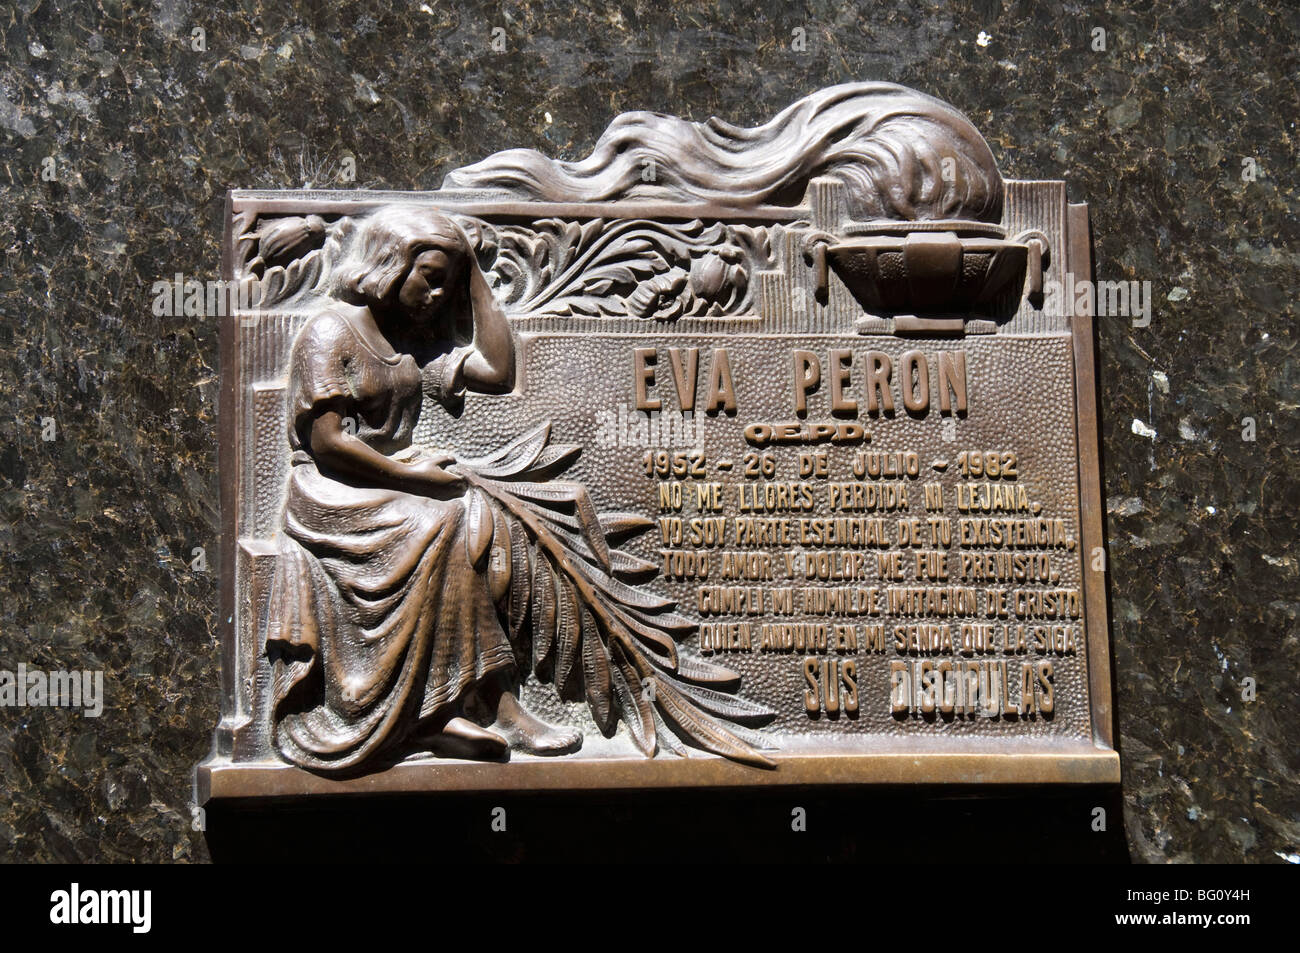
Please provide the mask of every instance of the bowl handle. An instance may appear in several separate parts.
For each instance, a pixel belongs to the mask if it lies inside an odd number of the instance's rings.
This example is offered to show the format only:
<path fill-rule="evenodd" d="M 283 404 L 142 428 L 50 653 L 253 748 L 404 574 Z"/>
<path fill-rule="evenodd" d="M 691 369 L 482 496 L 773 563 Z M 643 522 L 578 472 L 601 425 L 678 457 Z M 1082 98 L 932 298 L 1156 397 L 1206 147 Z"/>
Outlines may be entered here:
<path fill-rule="evenodd" d="M 1043 278 L 1050 259 L 1050 245 L 1045 234 L 1038 230 L 1029 230 L 1020 233 L 1011 240 L 1016 243 L 1027 245 L 1028 251 L 1026 267 L 1029 283 L 1027 294 L 1031 304 L 1036 308 L 1041 308 L 1043 300 Z"/>
<path fill-rule="evenodd" d="M 817 302 L 823 305 L 827 304 L 829 283 L 826 250 L 829 245 L 838 240 L 827 232 L 817 231 L 806 237 L 803 243 L 803 260 L 812 266 L 814 295 Z"/>

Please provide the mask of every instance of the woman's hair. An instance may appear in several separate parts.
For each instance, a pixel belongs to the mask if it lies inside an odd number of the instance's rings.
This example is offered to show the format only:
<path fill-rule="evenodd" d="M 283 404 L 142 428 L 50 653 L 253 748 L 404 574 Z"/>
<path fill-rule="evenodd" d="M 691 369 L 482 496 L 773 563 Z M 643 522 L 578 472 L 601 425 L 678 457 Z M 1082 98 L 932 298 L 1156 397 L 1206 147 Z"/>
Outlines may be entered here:
<path fill-rule="evenodd" d="M 387 303 L 397 292 L 419 254 L 430 249 L 444 249 L 452 258 L 473 259 L 472 247 L 464 231 L 447 216 L 432 209 L 413 207 L 390 206 L 371 212 L 361 219 L 346 245 L 334 270 L 332 290 L 335 295 L 356 304 L 366 305 Z"/>

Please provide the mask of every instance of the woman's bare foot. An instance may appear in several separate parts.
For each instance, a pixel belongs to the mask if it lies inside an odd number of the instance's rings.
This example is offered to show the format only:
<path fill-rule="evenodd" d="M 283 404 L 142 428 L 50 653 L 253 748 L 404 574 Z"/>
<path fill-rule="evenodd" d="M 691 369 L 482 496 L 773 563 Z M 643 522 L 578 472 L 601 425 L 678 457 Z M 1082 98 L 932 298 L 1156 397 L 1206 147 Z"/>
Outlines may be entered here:
<path fill-rule="evenodd" d="M 512 748 L 536 755 L 559 755 L 578 750 L 582 743 L 582 733 L 576 730 L 554 726 L 540 720 L 520 704 L 517 698 L 509 691 L 502 691 L 497 702 L 497 719 L 493 726 L 509 743 Z"/>
<path fill-rule="evenodd" d="M 481 727 L 462 717 L 452 717 L 439 731 L 422 738 L 431 751 L 439 756 L 480 760 L 498 760 L 508 755 L 509 745 L 508 740 L 497 733 Z"/>

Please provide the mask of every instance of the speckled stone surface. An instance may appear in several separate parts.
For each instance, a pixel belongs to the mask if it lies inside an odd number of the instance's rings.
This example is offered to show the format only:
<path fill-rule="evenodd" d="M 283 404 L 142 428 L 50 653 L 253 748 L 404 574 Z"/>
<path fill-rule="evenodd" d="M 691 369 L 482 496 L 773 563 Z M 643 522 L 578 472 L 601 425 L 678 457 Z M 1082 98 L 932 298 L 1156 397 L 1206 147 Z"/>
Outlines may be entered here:
<path fill-rule="evenodd" d="M 0 575 L 0 668 L 103 669 L 107 707 L 98 720 L 60 708 L 0 709 L 0 860 L 207 860 L 208 843 L 190 824 L 190 768 L 206 753 L 218 706 L 216 627 L 216 320 L 153 316 L 151 283 L 174 275 L 217 277 L 223 196 L 227 188 L 329 186 L 347 156 L 356 159 L 356 188 L 433 189 L 448 170 L 516 145 L 577 159 L 616 113 L 640 108 L 756 125 L 810 90 L 858 78 L 898 81 L 956 104 L 986 135 L 1007 177 L 1068 179 L 1072 199 L 1090 202 L 1099 279 L 1151 281 L 1151 326 L 1116 317 L 1099 321 L 1101 400 L 1111 556 L 1114 654 L 1124 774 L 1124 838 L 1134 861 L 1296 861 L 1300 850 L 1296 680 L 1300 560 L 1297 552 L 1300 374 L 1294 331 L 1300 271 L 1295 173 L 1300 71 L 1300 9 L 1291 3 L 1193 2 L 1174 5 L 996 2 L 683 4 L 656 0 L 594 8 L 569 3 L 365 4 L 16 1 L 0 22 Z M 208 572 L 192 569 L 195 547 L 205 547 Z M 54 418 L 55 440 L 41 439 L 45 417 Z M 1254 160 L 1255 181 L 1243 181 L 1243 159 Z"/>

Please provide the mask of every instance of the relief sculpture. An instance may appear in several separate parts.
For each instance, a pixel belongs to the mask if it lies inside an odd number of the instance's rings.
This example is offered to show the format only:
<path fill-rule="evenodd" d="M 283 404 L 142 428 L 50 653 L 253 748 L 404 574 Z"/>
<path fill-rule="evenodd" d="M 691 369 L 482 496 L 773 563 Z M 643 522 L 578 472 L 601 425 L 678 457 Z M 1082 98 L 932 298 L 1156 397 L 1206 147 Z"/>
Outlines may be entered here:
<path fill-rule="evenodd" d="M 1119 775 L 1109 711 L 1105 589 L 1083 560 L 1101 544 L 1091 313 L 1051 289 L 1091 273 L 1087 206 L 1068 203 L 1064 182 L 1003 180 L 987 141 L 954 106 L 893 84 L 859 82 L 818 90 L 754 128 L 639 111 L 616 117 L 585 158 L 569 163 L 517 148 L 450 172 L 434 193 L 232 191 L 223 265 L 241 303 L 222 326 L 223 708 L 213 754 L 198 770 L 199 799 L 367 790 L 783 784 L 970 780 L 1107 782 Z"/>
<path fill-rule="evenodd" d="M 645 754 L 653 754 L 667 717 L 686 740 L 730 756 L 761 763 L 766 760 L 718 719 L 763 715 L 763 709 L 717 691 L 737 681 L 729 671 L 699 661 L 683 664 L 672 636 L 694 626 L 670 612 L 671 604 L 626 583 L 656 568 L 611 546 L 611 541 L 649 527 L 645 519 L 597 515 L 582 484 L 550 480 L 580 448 L 549 443 L 545 424 L 484 459 L 413 446 L 412 436 L 425 396 L 434 412 L 454 414 L 467 389 L 491 395 L 513 387 L 516 355 L 511 329 L 487 285 L 464 230 L 437 211 L 394 208 L 371 212 L 350 231 L 330 279 L 330 292 L 297 336 L 290 360 L 287 435 L 293 456 L 265 631 L 265 648 L 272 665 L 274 740 L 279 753 L 297 765 L 340 772 L 415 750 L 471 758 L 501 758 L 511 749 L 542 755 L 567 753 L 581 747 L 581 734 L 540 721 L 517 700 L 517 682 L 532 669 L 562 691 L 583 693 L 602 730 L 622 719 Z"/>

